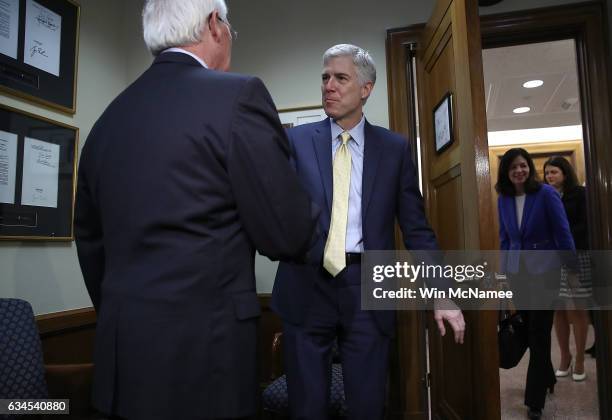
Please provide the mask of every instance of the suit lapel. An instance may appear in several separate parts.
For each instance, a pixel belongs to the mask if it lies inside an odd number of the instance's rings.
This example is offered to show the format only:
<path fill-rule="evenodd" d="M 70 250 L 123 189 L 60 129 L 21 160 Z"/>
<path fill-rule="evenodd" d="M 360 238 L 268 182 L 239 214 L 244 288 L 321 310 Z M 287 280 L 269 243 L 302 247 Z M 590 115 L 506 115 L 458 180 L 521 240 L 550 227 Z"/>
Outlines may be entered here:
<path fill-rule="evenodd" d="M 328 212 L 331 214 L 333 183 L 332 155 L 331 138 L 331 130 L 329 117 L 319 124 L 315 130 L 312 140 L 316 155 L 324 191 L 326 199 Z"/>
<path fill-rule="evenodd" d="M 362 220 L 365 220 L 365 215 L 372 195 L 374 183 L 376 178 L 377 170 L 382 150 L 382 142 L 377 139 L 373 128 L 366 120 L 364 127 L 364 156 L 362 180 Z"/>

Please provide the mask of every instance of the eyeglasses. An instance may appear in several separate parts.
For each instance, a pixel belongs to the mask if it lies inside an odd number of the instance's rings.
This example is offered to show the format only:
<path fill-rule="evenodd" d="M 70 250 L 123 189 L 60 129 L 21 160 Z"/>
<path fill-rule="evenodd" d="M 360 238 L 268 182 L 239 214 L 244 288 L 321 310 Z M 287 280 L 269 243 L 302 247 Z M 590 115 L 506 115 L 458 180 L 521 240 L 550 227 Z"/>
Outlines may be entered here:
<path fill-rule="evenodd" d="M 217 15 L 217 19 L 218 21 L 227 25 L 228 29 L 229 29 L 232 40 L 236 40 L 238 36 L 238 32 L 234 30 L 229 22 L 223 19 Z"/>

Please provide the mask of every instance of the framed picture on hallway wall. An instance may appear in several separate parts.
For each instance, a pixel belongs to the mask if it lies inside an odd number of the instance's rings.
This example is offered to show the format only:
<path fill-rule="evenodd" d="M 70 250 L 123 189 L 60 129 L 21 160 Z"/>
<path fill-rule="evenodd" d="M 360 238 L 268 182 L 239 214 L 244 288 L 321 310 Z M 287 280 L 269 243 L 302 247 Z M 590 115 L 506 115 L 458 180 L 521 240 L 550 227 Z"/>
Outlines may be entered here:
<path fill-rule="evenodd" d="M 452 95 L 449 91 L 438 103 L 433 110 L 435 149 L 438 154 L 442 152 L 452 144 L 453 140 L 453 118 Z"/>
<path fill-rule="evenodd" d="M 320 105 L 315 105 L 313 106 L 309 106 L 293 108 L 282 109 L 278 111 L 280 120 L 284 128 L 289 128 L 303 124 L 320 121 L 327 117 L 323 109 Z"/>
<path fill-rule="evenodd" d="M 79 128 L 57 122 L 2 105 L 0 109 L 0 239 L 9 240 L 48 240 L 69 241 L 73 239 L 73 212 L 75 196 L 78 141 Z"/>
<path fill-rule="evenodd" d="M 0 91 L 71 114 L 76 113 L 76 86 L 80 7 L 74 0 L 0 0 Z"/>

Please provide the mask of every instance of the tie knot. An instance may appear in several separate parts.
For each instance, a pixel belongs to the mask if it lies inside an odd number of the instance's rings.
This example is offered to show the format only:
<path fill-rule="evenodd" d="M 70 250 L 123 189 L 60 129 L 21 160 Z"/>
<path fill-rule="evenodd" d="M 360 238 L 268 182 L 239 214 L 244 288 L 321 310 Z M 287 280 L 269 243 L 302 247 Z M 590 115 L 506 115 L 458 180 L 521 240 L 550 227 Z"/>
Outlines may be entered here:
<path fill-rule="evenodd" d="M 350 140 L 351 136 L 348 131 L 345 131 L 340 134 L 340 137 L 342 141 L 343 145 L 346 145 L 349 140 Z"/>

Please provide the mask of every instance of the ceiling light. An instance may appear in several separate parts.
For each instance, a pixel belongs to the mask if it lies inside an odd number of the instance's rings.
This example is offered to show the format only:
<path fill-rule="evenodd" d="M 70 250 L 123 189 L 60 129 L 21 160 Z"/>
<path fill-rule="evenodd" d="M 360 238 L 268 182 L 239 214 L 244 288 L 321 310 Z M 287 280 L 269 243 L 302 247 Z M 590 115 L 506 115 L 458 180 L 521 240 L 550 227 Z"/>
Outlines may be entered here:
<path fill-rule="evenodd" d="M 518 107 L 513 110 L 513 113 L 518 114 L 520 114 L 525 113 L 530 111 L 532 109 L 529 107 Z"/>
<path fill-rule="evenodd" d="M 543 85 L 545 83 L 541 80 L 531 80 L 524 83 L 523 82 L 523 87 L 528 88 L 535 88 Z"/>

